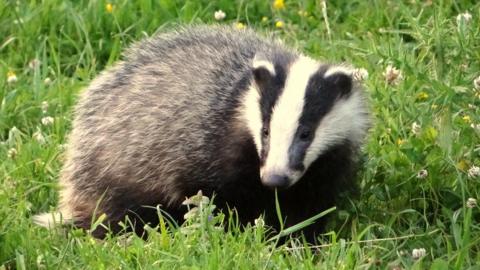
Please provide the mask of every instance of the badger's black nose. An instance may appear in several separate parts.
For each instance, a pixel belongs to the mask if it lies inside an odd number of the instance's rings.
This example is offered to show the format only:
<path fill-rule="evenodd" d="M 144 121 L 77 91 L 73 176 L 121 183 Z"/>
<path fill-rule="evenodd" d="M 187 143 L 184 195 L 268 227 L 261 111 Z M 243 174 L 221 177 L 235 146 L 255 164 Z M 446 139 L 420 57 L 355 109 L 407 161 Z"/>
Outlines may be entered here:
<path fill-rule="evenodd" d="M 270 188 L 276 188 L 283 189 L 288 187 L 290 183 L 290 181 L 288 177 L 284 175 L 279 175 L 276 174 L 269 176 L 262 180 L 263 184 L 264 185 Z"/>

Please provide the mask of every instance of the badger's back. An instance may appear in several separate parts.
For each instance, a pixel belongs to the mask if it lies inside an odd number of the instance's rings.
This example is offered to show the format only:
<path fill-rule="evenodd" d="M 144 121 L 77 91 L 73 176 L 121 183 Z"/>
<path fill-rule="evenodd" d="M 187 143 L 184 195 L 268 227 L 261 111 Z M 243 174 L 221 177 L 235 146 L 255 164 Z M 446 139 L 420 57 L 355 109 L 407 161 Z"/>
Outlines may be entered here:
<path fill-rule="evenodd" d="M 268 44 L 250 31 L 241 31 L 220 27 L 196 27 L 158 35 L 141 42 L 128 51 L 124 60 L 103 73 L 82 93 L 80 103 L 76 106 L 72 132 L 69 139 L 64 168 L 61 173 L 60 182 L 62 186 L 60 204 L 61 211 L 65 218 L 73 218 L 80 227 L 89 227 L 95 207 L 98 212 L 104 212 L 114 220 L 119 219 L 129 211 L 134 211 L 142 205 L 160 204 L 165 207 L 177 206 L 188 196 L 201 189 L 209 194 L 219 187 L 219 179 L 258 175 L 258 160 L 252 140 L 237 117 L 240 101 L 251 80 L 250 63 L 257 50 L 269 52 L 283 50 L 274 42 Z"/>

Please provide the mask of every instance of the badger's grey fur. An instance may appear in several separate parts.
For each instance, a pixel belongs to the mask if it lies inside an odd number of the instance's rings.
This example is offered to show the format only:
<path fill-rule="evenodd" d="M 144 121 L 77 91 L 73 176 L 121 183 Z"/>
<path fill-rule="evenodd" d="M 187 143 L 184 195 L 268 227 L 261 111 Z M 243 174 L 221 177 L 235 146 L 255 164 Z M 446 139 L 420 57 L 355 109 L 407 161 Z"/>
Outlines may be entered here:
<path fill-rule="evenodd" d="M 228 27 L 212 26 L 197 26 L 155 36 L 139 43 L 128 51 L 124 59 L 96 78 L 83 93 L 76 110 L 60 181 L 61 187 L 59 211 L 64 220 L 72 220 L 76 226 L 88 229 L 95 215 L 106 214 L 106 223 L 115 231 L 119 230 L 118 222 L 123 221 L 126 215 L 138 222 L 156 222 L 156 212 L 144 207 L 159 205 L 176 219 L 181 220 L 184 213 L 181 202 L 199 190 L 208 195 L 215 194 L 217 206 L 236 208 L 241 222 L 251 221 L 264 213 L 269 224 L 276 227 L 274 187 L 284 187 L 279 192 L 279 202 L 288 227 L 334 205 L 338 193 L 354 185 L 352 177 L 356 152 L 367 130 L 368 116 L 360 86 L 352 78 L 352 71 L 346 67 L 319 63 L 269 38 L 262 38 L 249 30 L 235 30 Z M 38 222 L 48 224 L 54 216 L 47 214 L 36 217 Z M 320 223 L 305 231 L 309 238 L 322 227 Z M 106 231 L 98 229 L 93 234 L 101 238 Z"/>

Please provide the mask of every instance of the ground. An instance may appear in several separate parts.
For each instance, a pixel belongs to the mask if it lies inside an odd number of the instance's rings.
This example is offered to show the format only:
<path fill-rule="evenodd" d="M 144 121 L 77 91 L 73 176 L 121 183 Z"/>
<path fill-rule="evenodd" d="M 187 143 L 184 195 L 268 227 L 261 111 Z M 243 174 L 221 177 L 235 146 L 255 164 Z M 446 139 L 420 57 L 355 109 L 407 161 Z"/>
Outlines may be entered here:
<path fill-rule="evenodd" d="M 313 269 L 480 269 L 480 209 L 476 202 L 480 197 L 480 5 L 477 1 L 431 1 L 344 0 L 324 2 L 320 0 L 286 1 L 206 1 L 143 0 L 135 1 L 12 1 L 0 1 L 0 269 L 138 269 L 166 268 L 195 269 Z M 364 69 L 363 77 L 373 111 L 374 123 L 362 156 L 363 165 L 359 177 L 361 193 L 358 197 L 347 197 L 330 216 L 331 221 L 318 246 L 309 248 L 298 240 L 287 241 L 284 245 L 275 244 L 275 235 L 267 232 L 260 222 L 241 231 L 233 223 L 227 231 L 216 228 L 221 218 L 208 219 L 209 209 L 205 208 L 180 229 L 165 223 L 146 240 L 129 235 L 98 241 L 81 231 L 71 229 L 50 231 L 34 226 L 31 219 L 35 213 L 53 210 L 58 200 L 57 177 L 77 95 L 99 72 L 121 57 L 122 50 L 134 41 L 175 24 L 212 23 L 216 22 L 270 32 L 309 55 L 323 61 L 347 62 Z"/>

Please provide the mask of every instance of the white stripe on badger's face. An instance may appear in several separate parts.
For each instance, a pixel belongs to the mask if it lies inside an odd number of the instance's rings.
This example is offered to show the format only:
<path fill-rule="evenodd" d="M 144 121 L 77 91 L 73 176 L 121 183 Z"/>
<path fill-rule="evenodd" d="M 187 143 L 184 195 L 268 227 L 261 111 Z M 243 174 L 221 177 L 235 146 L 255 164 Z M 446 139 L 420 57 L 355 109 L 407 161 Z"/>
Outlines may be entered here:
<path fill-rule="evenodd" d="M 261 141 L 262 119 L 260 105 L 260 95 L 257 89 L 252 85 L 247 92 L 244 98 L 243 103 L 244 104 L 241 110 L 241 116 L 243 116 L 246 121 L 249 130 L 254 140 L 257 151 L 260 157 L 262 144 Z"/>
<path fill-rule="evenodd" d="M 273 109 L 269 128 L 270 132 L 269 145 L 269 151 L 263 167 L 261 169 L 260 174 L 263 181 L 274 175 L 285 176 L 289 178 L 291 186 L 304 174 L 291 170 L 289 166 L 289 148 L 293 141 L 295 133 L 299 125 L 299 120 L 303 111 L 305 94 L 310 77 L 319 70 L 319 63 L 305 56 L 301 56 L 294 62 L 290 66 L 283 91 Z"/>

